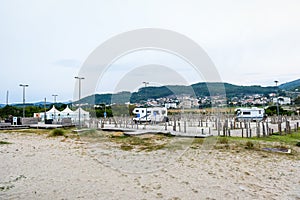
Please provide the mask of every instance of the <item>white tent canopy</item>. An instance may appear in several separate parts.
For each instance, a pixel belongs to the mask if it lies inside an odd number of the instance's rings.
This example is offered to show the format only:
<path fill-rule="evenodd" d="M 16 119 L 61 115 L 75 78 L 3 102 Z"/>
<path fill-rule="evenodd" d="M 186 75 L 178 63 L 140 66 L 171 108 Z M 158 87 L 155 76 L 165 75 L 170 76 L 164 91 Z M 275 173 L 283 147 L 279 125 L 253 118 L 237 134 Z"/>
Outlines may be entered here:
<path fill-rule="evenodd" d="M 88 120 L 90 119 L 89 112 L 86 111 L 81 108 L 78 108 L 78 109 L 74 111 L 75 122 L 77 118 L 78 120 L 79 118 L 79 110 L 80 112 L 80 119 L 83 120 Z"/>
<path fill-rule="evenodd" d="M 61 112 L 55 108 L 54 104 L 53 106 L 50 110 L 46 112 L 47 119 L 59 119 L 60 118 L 60 114 Z"/>
<path fill-rule="evenodd" d="M 61 118 L 73 118 L 74 116 L 74 111 L 71 110 L 67 104 L 67 107 L 62 111 L 61 111 L 60 115 L 61 113 Z"/>
<path fill-rule="evenodd" d="M 80 120 L 82 121 L 91 119 L 90 118 L 90 116 L 89 112 L 86 111 L 81 108 L 78 108 L 77 110 L 73 111 L 68 106 L 62 111 L 57 110 L 54 105 L 53 106 L 50 110 L 46 112 L 46 119 L 52 119 L 55 120 L 59 121 L 64 118 L 71 118 L 71 119 L 73 122 L 78 121 L 79 117 L 79 112 L 80 114 Z M 45 112 L 40 112 L 42 113 L 34 113 L 34 117 L 41 118 L 39 119 L 44 120 L 45 118 Z M 79 110 L 80 109 L 80 113 Z"/>

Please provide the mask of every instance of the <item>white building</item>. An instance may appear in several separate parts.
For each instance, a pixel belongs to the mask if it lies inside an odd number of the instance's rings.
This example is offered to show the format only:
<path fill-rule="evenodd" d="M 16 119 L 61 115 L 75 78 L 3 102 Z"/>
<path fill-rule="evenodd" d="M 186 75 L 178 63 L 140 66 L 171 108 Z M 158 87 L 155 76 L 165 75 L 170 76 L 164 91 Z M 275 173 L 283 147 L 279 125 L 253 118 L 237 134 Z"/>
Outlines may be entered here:
<path fill-rule="evenodd" d="M 291 104 L 291 98 L 289 97 L 277 97 L 279 98 L 275 97 L 274 99 L 273 97 L 273 104 L 277 104 L 277 101 L 279 105 L 287 105 Z"/>
<path fill-rule="evenodd" d="M 165 108 L 169 109 L 172 108 L 177 108 L 177 104 L 174 102 L 172 103 L 165 103 L 164 107 L 165 105 Z"/>

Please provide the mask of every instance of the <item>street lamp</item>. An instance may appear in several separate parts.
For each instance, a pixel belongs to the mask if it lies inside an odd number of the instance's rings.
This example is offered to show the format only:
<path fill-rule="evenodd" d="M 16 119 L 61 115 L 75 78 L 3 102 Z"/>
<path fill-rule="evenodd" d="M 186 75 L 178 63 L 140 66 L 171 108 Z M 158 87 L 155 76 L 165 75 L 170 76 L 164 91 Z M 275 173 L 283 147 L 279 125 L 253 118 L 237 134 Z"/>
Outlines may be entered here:
<path fill-rule="evenodd" d="M 25 116 L 25 88 L 29 86 L 28 84 L 20 84 L 19 86 L 23 87 L 23 119 Z"/>
<path fill-rule="evenodd" d="M 81 119 L 80 113 L 81 115 L 81 105 L 80 101 L 81 97 L 81 80 L 86 79 L 83 77 L 75 77 L 75 79 L 78 79 L 79 83 L 79 97 L 78 101 L 79 103 L 79 128 L 81 128 L 81 120 L 80 117 Z"/>
<path fill-rule="evenodd" d="M 278 95 L 278 85 L 277 87 L 278 81 L 277 80 L 273 81 L 275 82 L 277 90 L 276 93 L 277 99 L 276 103 L 277 107 L 277 115 L 279 118 L 279 111 L 278 98 L 279 98 Z"/>
<path fill-rule="evenodd" d="M 145 83 L 145 90 L 146 104 L 146 124 L 147 122 L 147 114 L 148 116 L 147 111 L 147 92 L 146 94 L 147 90 L 146 89 L 148 84 L 150 83 L 148 82 L 143 82 L 144 85 Z"/>
<path fill-rule="evenodd" d="M 56 102 L 56 97 L 59 95 L 56 94 L 51 95 L 54 97 L 54 108 L 55 108 Z M 54 109 L 54 121 L 56 117 L 56 112 L 55 111 L 56 109 Z"/>

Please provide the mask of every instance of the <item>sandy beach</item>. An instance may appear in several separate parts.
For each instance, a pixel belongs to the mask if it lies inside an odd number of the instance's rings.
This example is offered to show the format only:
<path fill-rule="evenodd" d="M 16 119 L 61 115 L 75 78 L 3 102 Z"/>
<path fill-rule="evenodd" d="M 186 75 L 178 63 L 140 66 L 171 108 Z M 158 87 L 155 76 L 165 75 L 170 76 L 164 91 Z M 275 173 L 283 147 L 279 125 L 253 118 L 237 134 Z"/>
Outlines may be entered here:
<path fill-rule="evenodd" d="M 117 147 L 116 143 L 94 141 L 82 138 L 49 137 L 45 134 L 14 132 L 0 133 L 0 141 L 6 141 L 10 143 L 0 145 L 0 199 L 208 199 L 300 199 L 300 163 L 299 156 L 251 150 L 241 150 L 237 148 L 222 149 L 209 148 L 209 142 L 199 145 L 175 149 L 170 148 L 147 151 L 124 150 Z"/>

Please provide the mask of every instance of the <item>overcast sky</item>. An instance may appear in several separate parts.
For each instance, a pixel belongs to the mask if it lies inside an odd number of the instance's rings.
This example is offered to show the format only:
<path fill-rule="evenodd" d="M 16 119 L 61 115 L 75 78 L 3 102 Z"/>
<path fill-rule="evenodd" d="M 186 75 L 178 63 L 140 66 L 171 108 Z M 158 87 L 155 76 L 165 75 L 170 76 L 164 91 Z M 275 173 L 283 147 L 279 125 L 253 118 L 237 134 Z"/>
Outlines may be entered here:
<path fill-rule="evenodd" d="M 127 31 L 143 28 L 160 28 L 175 31 L 188 37 L 196 42 L 204 49 L 215 65 L 223 81 L 240 85 L 274 85 L 274 79 L 282 83 L 295 80 L 300 78 L 300 11 L 300 1 L 294 0 L 279 1 L 271 0 L 242 0 L 180 1 L 172 0 L 168 1 L 154 0 L 149 1 L 143 0 L 130 1 L 122 0 L 91 0 L 87 1 L 71 0 L 25 0 L 1 0 L 0 5 L 0 98 L 0 103 L 6 103 L 6 92 L 9 91 L 9 102 L 22 102 L 22 90 L 19 83 L 30 84 L 26 91 L 26 102 L 42 101 L 46 97 L 49 101 L 53 101 L 52 94 L 58 94 L 57 101 L 64 101 L 72 100 L 73 96 L 76 76 L 87 57 L 101 44 L 112 37 Z M 146 63 L 142 55 L 130 55 L 116 62 L 114 66 L 133 66 L 140 61 L 140 65 L 153 64 L 176 65 L 185 66 L 177 59 L 171 59 L 163 53 L 157 56 L 152 52 L 144 52 L 144 58 L 146 54 L 154 59 Z M 109 92 L 112 88 L 106 87 L 98 87 L 98 92 Z M 205 81 L 192 76 L 187 82 Z M 108 82 L 117 83 L 117 77 L 112 76 Z M 189 73 L 177 67 L 178 73 Z"/>

